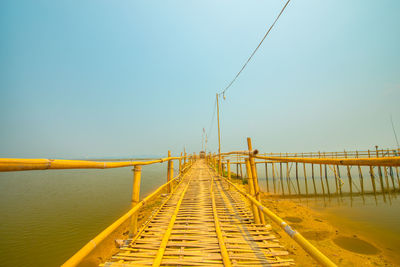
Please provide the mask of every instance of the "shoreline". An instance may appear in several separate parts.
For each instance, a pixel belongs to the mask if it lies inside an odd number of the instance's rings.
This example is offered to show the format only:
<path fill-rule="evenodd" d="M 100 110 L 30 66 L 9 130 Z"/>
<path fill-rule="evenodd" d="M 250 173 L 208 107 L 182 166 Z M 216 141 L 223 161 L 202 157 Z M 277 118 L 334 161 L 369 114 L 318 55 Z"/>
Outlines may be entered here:
<path fill-rule="evenodd" d="M 267 193 L 262 193 L 262 203 L 281 218 L 288 222 L 290 226 L 297 230 L 323 253 L 333 261 L 340 266 L 397 266 L 395 259 L 386 254 L 384 248 L 371 239 L 359 234 L 355 234 L 351 229 L 332 224 L 328 217 L 325 213 L 317 211 L 301 203 L 297 203 L 292 200 L 284 199 L 276 199 L 276 197 L 270 197 Z M 279 227 L 271 223 L 272 228 L 281 239 L 281 243 L 286 247 L 298 266 L 318 265 L 306 252 Z M 359 252 L 350 251 L 349 249 L 355 250 Z"/>

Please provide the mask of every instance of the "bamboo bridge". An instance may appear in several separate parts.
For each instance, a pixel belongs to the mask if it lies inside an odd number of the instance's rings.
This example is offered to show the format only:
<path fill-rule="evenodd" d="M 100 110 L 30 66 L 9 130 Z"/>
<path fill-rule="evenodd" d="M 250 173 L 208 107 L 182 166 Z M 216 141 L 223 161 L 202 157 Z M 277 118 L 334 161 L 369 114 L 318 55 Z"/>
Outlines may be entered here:
<path fill-rule="evenodd" d="M 384 196 L 390 197 L 392 191 L 400 191 L 400 181 L 398 171 L 400 164 L 399 150 L 377 150 L 374 158 L 370 152 L 316 153 L 290 154 L 259 154 L 257 150 L 253 150 L 250 138 L 247 139 L 247 150 L 197 156 L 184 153 L 177 157 L 172 157 L 170 151 L 167 158 L 149 161 L 96 162 L 92 161 L 33 159 L 0 159 L 0 171 L 44 170 L 51 169 L 74 169 L 134 167 L 131 209 L 89 242 L 74 255 L 63 264 L 63 266 L 255 266 L 288 266 L 296 264 L 274 234 L 273 227 L 280 227 L 318 263 L 323 266 L 336 266 L 334 262 L 323 254 L 297 231 L 266 207 L 262 202 L 257 165 L 264 164 L 267 189 L 267 194 L 281 196 L 295 194 L 313 195 L 328 193 L 328 197 L 341 194 L 344 182 L 339 173 L 341 166 L 346 168 L 350 193 L 352 196 L 354 184 L 351 167 L 359 171 L 359 192 L 366 193 L 363 168 L 367 168 L 371 179 L 371 184 L 374 194 L 378 193 L 375 178 L 379 177 L 380 188 Z M 167 182 L 140 201 L 141 170 L 143 166 L 168 161 Z M 321 191 L 317 191 L 316 176 L 314 172 L 314 165 L 319 166 Z M 300 186 L 298 164 L 303 164 L 304 186 Z M 174 177 L 174 160 L 179 162 L 178 174 Z M 286 165 L 286 186 L 284 183 L 282 167 Z M 309 190 L 310 177 L 314 188 L 313 194 Z M 151 210 L 150 214 L 140 216 L 146 208 Z M 236 164 L 236 174 L 230 168 Z M 330 169 L 334 176 L 327 175 Z M 279 175 L 275 170 L 279 164 Z M 393 183 L 390 188 L 389 175 Z M 296 182 L 292 184 L 291 175 Z M 246 171 L 243 175 L 242 164 Z"/>

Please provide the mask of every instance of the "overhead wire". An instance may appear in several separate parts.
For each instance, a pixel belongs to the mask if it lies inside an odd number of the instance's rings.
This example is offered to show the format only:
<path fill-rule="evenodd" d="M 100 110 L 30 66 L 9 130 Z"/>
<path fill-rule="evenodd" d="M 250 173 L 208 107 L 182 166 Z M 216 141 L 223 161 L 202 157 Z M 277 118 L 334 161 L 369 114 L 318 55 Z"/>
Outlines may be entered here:
<path fill-rule="evenodd" d="M 225 93 L 232 85 L 245 68 L 252 58 L 259 48 L 270 32 L 284 11 L 288 4 L 289 4 L 290 0 L 288 0 L 284 6 L 283 7 L 279 14 L 262 39 L 258 45 L 247 60 L 240 70 L 236 75 L 234 78 L 223 91 L 218 94 L 223 96 L 225 100 Z"/>

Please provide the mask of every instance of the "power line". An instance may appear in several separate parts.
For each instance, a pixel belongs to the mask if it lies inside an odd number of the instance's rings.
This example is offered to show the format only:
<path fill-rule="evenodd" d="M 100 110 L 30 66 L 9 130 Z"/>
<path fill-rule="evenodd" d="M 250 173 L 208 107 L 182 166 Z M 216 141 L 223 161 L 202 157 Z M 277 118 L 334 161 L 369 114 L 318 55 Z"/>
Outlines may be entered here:
<path fill-rule="evenodd" d="M 274 26 L 285 9 L 288 4 L 289 4 L 290 0 L 288 0 L 273 23 L 268 30 L 264 36 L 261 41 L 256 48 L 252 53 L 246 62 L 239 71 L 234 78 L 228 85 L 220 94 L 224 95 L 225 93 L 231 86 L 236 80 L 241 73 L 250 61 L 261 45 L 268 35 L 271 30 Z"/>

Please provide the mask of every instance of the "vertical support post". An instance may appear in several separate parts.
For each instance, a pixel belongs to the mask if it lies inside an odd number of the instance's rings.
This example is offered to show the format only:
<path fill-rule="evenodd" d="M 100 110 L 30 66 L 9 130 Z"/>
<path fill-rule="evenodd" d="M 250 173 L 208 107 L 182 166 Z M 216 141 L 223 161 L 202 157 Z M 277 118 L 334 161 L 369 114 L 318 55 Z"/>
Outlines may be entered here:
<path fill-rule="evenodd" d="M 286 162 L 286 178 L 287 182 L 288 190 L 289 195 L 291 195 L 290 180 L 290 173 L 289 166 L 289 162 Z M 288 153 L 286 153 L 286 157 L 288 157 Z"/>
<path fill-rule="evenodd" d="M 276 194 L 276 188 L 275 173 L 275 166 L 273 161 L 271 164 L 272 165 L 272 169 L 273 183 L 274 194 Z"/>
<path fill-rule="evenodd" d="M 138 204 L 139 203 L 140 193 L 141 173 L 141 166 L 139 165 L 135 165 L 133 171 L 134 172 L 133 179 L 133 184 L 131 200 L 131 206 L 132 208 Z M 138 223 L 137 218 L 138 220 L 138 215 L 136 212 L 131 218 L 131 223 L 130 236 L 133 237 L 136 233 L 138 229 Z"/>
<path fill-rule="evenodd" d="M 172 160 L 168 160 L 167 173 L 167 182 L 169 182 L 173 177 L 172 178 L 173 174 L 173 168 L 172 164 L 173 164 Z M 170 183 L 167 187 L 167 192 L 170 193 L 171 193 L 171 185 Z M 171 157 L 171 151 L 168 151 L 168 157 Z"/>
<path fill-rule="evenodd" d="M 389 168 L 389 173 L 391 178 L 393 189 L 393 191 L 396 189 L 395 184 L 393 172 L 393 170 L 391 166 L 387 168 Z M 388 148 L 387 152 L 388 156 L 390 156 L 389 152 L 390 153 L 389 149 Z M 385 169 L 386 171 L 386 167 L 384 167 Z M 387 175 L 387 170 L 386 173 Z"/>
<path fill-rule="evenodd" d="M 322 164 L 319 164 L 320 173 L 321 187 L 323 196 L 325 197 L 325 190 L 323 181 L 322 168 Z M 320 159 L 321 155 L 320 157 L 320 152 L 318 152 L 318 156 Z"/>
<path fill-rule="evenodd" d="M 242 179 L 243 182 L 244 180 L 243 174 L 242 163 L 239 164 L 240 168 L 240 175 Z"/>
<path fill-rule="evenodd" d="M 279 162 L 280 170 L 280 178 L 279 176 L 280 180 L 282 192 L 283 197 L 285 194 L 284 190 L 284 186 L 282 174 L 282 162 Z"/>
<path fill-rule="evenodd" d="M 238 179 L 239 173 L 239 165 L 237 162 L 236 167 L 236 176 Z"/>
<path fill-rule="evenodd" d="M 353 191 L 352 188 L 352 177 L 351 175 L 350 166 L 347 165 L 346 168 L 347 166 L 347 174 L 349 183 L 350 193 L 350 198 L 352 202 Z M 344 151 L 344 157 L 347 158 L 347 153 L 348 152 Z"/>
<path fill-rule="evenodd" d="M 181 152 L 179 160 L 179 174 L 181 174 L 182 170 L 182 152 Z"/>
<path fill-rule="evenodd" d="M 374 173 L 373 166 L 369 166 L 370 170 L 370 175 L 371 181 L 373 188 L 375 200 L 377 203 L 376 190 L 376 186 Z M 368 158 L 370 158 L 370 150 L 368 150 Z"/>
<path fill-rule="evenodd" d="M 266 181 L 267 192 L 269 193 L 269 185 L 268 174 L 268 170 L 267 161 L 265 164 Z"/>
<path fill-rule="evenodd" d="M 298 162 L 296 162 L 295 165 L 295 169 L 296 181 L 298 189 L 298 193 L 299 197 L 301 195 L 301 191 L 299 182 L 298 173 Z"/>
<path fill-rule="evenodd" d="M 327 188 L 328 195 L 330 198 L 330 191 L 328 179 L 327 172 L 327 166 L 325 163 L 324 167 L 324 171 L 325 177 Z"/>
<path fill-rule="evenodd" d="M 186 168 L 186 160 L 187 154 L 185 148 L 184 149 L 184 165 Z"/>
<path fill-rule="evenodd" d="M 314 173 L 314 165 L 312 162 L 311 166 L 312 174 L 312 178 L 314 190 L 314 195 L 317 196 L 316 186 L 315 182 Z"/>
<path fill-rule="evenodd" d="M 230 160 L 227 160 L 227 176 L 230 181 L 231 179 L 231 171 L 230 164 Z"/>
<path fill-rule="evenodd" d="M 252 176 L 252 173 L 250 163 L 248 158 L 245 158 L 245 163 L 248 176 L 248 182 L 250 194 L 251 196 L 255 197 L 254 184 L 253 185 L 254 180 Z M 258 224 L 260 224 L 260 219 L 258 207 L 253 203 L 252 204 L 253 214 L 255 223 Z"/>
<path fill-rule="evenodd" d="M 306 194 L 308 197 L 308 187 L 307 178 L 306 167 L 305 163 L 303 163 L 304 176 L 305 182 L 305 186 Z"/>
<path fill-rule="evenodd" d="M 338 178 L 338 184 L 339 188 L 340 196 L 342 196 L 342 191 L 341 176 L 339 166 L 340 165 L 336 165 Z"/>
<path fill-rule="evenodd" d="M 219 148 L 218 146 L 219 159 L 219 163 L 218 167 L 220 173 L 221 171 L 221 166 L 222 162 L 221 155 L 221 147 L 220 128 L 219 111 L 219 107 L 218 92 L 216 95 L 217 109 L 217 113 L 218 129 L 218 142 Z"/>
<path fill-rule="evenodd" d="M 256 199 L 261 202 L 260 191 L 259 185 L 258 182 L 258 178 L 255 161 L 254 161 L 252 145 L 250 136 L 247 139 L 248 149 L 250 152 L 251 153 L 249 159 L 252 175 L 255 194 Z M 259 213 L 260 218 L 260 222 L 265 225 L 265 221 L 264 214 L 261 210 Z"/>
<path fill-rule="evenodd" d="M 359 176 L 361 191 L 361 193 L 364 199 L 364 186 L 363 175 L 362 170 L 360 165 L 358 165 Z M 356 158 L 358 158 L 359 157 L 358 152 L 357 150 L 356 152 Z"/>
<path fill-rule="evenodd" d="M 385 203 L 386 201 L 385 191 L 383 181 L 382 171 L 380 166 L 376 167 L 378 168 L 378 173 L 380 181 L 381 189 L 384 199 Z M 379 157 L 378 150 L 378 146 L 375 146 L 376 150 L 376 155 L 377 159 Z"/>

